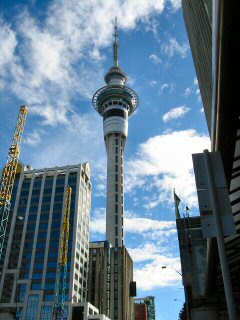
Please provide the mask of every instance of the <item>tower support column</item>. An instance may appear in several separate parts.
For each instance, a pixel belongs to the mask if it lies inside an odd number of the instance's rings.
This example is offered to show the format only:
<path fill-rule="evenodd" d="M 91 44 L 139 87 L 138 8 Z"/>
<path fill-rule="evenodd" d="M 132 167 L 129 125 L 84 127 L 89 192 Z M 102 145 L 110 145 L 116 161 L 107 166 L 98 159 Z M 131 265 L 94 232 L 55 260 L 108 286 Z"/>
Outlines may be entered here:
<path fill-rule="evenodd" d="M 115 133 L 108 134 L 105 138 L 106 147 L 107 151 L 107 192 L 106 221 L 106 229 L 107 239 L 112 246 L 118 247 L 122 247 L 124 244 L 124 230 L 123 226 L 124 220 L 124 152 L 126 139 L 124 135 L 120 133 L 115 132 Z"/>

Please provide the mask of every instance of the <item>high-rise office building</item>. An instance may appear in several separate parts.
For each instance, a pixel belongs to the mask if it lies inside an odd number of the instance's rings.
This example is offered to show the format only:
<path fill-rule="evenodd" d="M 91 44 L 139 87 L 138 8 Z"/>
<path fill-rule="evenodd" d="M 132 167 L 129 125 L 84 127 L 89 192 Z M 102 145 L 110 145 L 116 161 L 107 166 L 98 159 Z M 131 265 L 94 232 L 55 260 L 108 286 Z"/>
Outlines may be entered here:
<path fill-rule="evenodd" d="M 110 317 L 110 272 L 111 274 L 110 267 L 110 244 L 106 241 L 96 241 L 94 242 L 90 242 L 89 247 L 89 268 L 88 291 L 88 301 L 92 304 L 97 307 L 100 313 Z"/>
<path fill-rule="evenodd" d="M 91 204 L 91 188 L 89 163 L 74 166 L 58 167 L 36 170 L 22 166 L 21 172 L 17 174 L 13 197 L 12 218 L 8 236 L 4 262 L 2 269 L 0 287 L 0 314 L 13 315 L 14 319 L 41 320 L 52 319 L 52 315 L 55 296 L 57 272 L 61 234 L 61 227 L 63 219 L 66 190 L 68 186 L 72 186 L 72 193 L 70 223 L 70 230 L 68 246 L 68 259 L 67 268 L 65 309 L 64 318 L 71 319 L 71 302 L 81 302 L 86 300 L 89 245 L 89 224 Z"/>
<path fill-rule="evenodd" d="M 131 297 L 135 295 L 135 290 L 131 290 L 135 283 L 133 281 L 133 262 L 126 248 L 124 247 L 111 247 L 107 241 L 98 241 L 90 243 L 89 260 L 89 269 L 88 292 L 88 301 L 99 309 L 99 312 L 104 314 L 111 319 L 134 319 L 133 298 Z"/>
<path fill-rule="evenodd" d="M 232 214 L 235 224 L 236 234 L 224 236 L 224 244 L 220 235 L 218 235 L 218 241 L 213 237 L 207 238 L 207 246 L 205 282 L 201 284 L 205 292 L 205 300 L 208 303 L 215 298 L 216 319 L 236 319 L 240 314 L 240 298 L 238 286 L 240 279 L 240 273 L 238 267 L 240 263 L 240 252 L 238 248 L 240 244 L 240 158 L 240 110 L 237 104 L 239 94 L 237 90 L 233 89 L 236 84 L 234 80 L 239 63 L 237 45 L 239 18 L 238 1 L 182 0 L 184 16 L 198 79 L 211 140 L 211 151 L 220 153 L 230 198 Z M 206 192 L 204 199 L 212 197 Z M 207 304 L 202 303 L 201 307 L 206 309 Z M 228 200 L 226 197 L 225 203 L 220 207 L 225 207 Z M 195 267 L 192 274 L 197 274 Z M 229 225 L 224 221 L 223 226 Z M 217 165 L 212 165 L 213 170 Z M 215 193 L 217 188 L 213 187 Z"/>
<path fill-rule="evenodd" d="M 211 131 L 211 120 L 212 98 L 212 0 L 182 0 L 182 5 L 184 18 L 187 30 L 193 58 L 201 94 L 209 132 Z"/>
<path fill-rule="evenodd" d="M 120 67 L 118 63 L 118 37 L 117 26 L 115 25 L 114 60 L 114 65 L 105 76 L 105 81 L 107 85 L 96 92 L 93 98 L 93 105 L 103 118 L 103 125 L 104 137 L 107 153 L 107 194 L 106 217 L 106 229 L 107 241 L 114 247 L 122 247 L 124 244 L 124 154 L 126 141 L 128 134 L 128 118 L 135 111 L 138 106 L 138 96 L 133 90 L 126 86 L 127 76 Z"/>

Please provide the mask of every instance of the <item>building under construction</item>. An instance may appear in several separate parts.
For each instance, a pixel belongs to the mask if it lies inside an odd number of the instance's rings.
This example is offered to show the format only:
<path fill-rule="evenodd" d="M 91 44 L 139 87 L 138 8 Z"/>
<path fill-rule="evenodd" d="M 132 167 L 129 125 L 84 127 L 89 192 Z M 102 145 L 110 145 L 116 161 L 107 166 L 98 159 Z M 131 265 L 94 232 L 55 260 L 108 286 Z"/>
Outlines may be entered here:
<path fill-rule="evenodd" d="M 63 319 L 71 319 L 71 309 L 72 303 L 86 301 L 88 259 L 89 249 L 89 224 L 91 204 L 91 187 L 89 163 L 72 166 L 48 168 L 38 170 L 34 170 L 28 166 L 18 165 L 12 197 L 11 215 L 9 219 L 6 242 L 3 263 L 1 267 L 0 298 L 0 319 L 30 319 L 34 320 L 39 319 L 43 320 L 52 319 L 54 306 L 59 301 L 65 301 Z M 58 278 L 58 271 L 61 252 L 62 227 L 66 210 L 65 206 L 66 194 L 69 185 L 72 189 L 69 225 L 69 233 L 65 282 L 61 278 L 65 273 L 60 274 L 60 289 L 56 282 Z M 57 290 L 61 296 L 64 291 L 65 297 L 56 296 Z"/>

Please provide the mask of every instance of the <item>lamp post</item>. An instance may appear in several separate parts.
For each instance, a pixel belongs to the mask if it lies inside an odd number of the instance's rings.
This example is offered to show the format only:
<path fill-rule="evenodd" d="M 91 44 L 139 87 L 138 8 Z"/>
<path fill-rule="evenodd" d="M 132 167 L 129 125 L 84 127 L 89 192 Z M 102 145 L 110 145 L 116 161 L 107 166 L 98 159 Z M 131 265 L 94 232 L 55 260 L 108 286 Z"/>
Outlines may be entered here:
<path fill-rule="evenodd" d="M 187 314 L 187 320 L 191 319 L 189 317 L 188 302 L 187 303 L 188 299 L 186 298 L 188 298 L 186 293 L 186 289 L 184 285 L 184 282 L 183 284 L 185 295 L 186 310 Z M 165 269 L 169 268 L 173 269 L 176 272 L 182 277 L 182 281 L 185 282 L 184 280 L 186 279 L 182 276 L 182 272 L 181 274 L 178 270 L 171 266 L 167 266 L 165 265 L 161 267 L 163 268 L 161 269 Z M 180 300 L 178 299 L 174 299 L 174 301 Z"/>
<path fill-rule="evenodd" d="M 184 303 L 184 301 L 180 299 L 176 298 L 174 298 L 174 301 L 179 301 L 183 303 Z"/>
<path fill-rule="evenodd" d="M 182 275 L 178 270 L 171 266 L 164 266 L 166 265 L 162 266 L 162 269 L 170 268 L 174 270 L 176 272 L 182 277 Z"/>

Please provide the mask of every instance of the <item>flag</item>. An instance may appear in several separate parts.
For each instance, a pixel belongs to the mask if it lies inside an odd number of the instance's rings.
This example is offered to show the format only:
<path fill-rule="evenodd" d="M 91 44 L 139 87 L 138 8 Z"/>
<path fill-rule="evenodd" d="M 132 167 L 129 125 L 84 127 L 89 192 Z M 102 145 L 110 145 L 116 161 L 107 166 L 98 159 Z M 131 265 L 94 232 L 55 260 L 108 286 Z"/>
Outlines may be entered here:
<path fill-rule="evenodd" d="M 173 191 L 173 192 L 175 207 L 175 211 L 176 219 L 180 219 L 181 218 L 179 210 L 179 205 L 181 201 L 180 199 L 175 192 L 175 188 Z"/>

